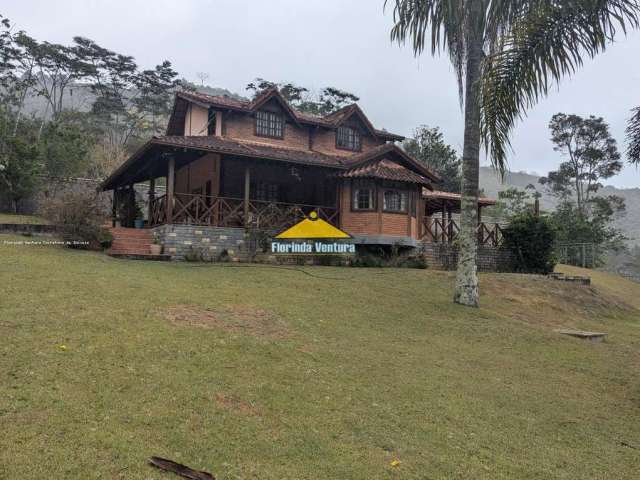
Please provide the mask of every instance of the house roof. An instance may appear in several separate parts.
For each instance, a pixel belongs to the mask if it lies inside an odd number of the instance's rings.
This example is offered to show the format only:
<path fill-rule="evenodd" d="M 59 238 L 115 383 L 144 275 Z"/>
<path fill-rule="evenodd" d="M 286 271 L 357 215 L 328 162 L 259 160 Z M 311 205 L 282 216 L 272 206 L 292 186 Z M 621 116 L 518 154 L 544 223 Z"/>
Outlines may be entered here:
<path fill-rule="evenodd" d="M 178 114 L 186 110 L 186 105 L 179 105 L 185 101 L 195 103 L 204 107 L 214 107 L 247 113 L 251 113 L 270 100 L 274 99 L 279 102 L 291 117 L 294 122 L 329 128 L 336 128 L 353 115 L 357 115 L 371 134 L 385 140 L 394 141 L 402 141 L 406 137 L 375 128 L 357 104 L 351 104 L 323 117 L 294 110 L 275 86 L 264 91 L 252 101 L 239 99 L 226 96 L 214 96 L 201 93 L 184 91 L 176 93 L 173 112 L 171 116 L 167 130 L 167 134 L 178 134 L 181 123 L 178 119 Z"/>
<path fill-rule="evenodd" d="M 123 183 L 125 178 L 128 183 L 145 180 L 143 170 L 147 172 L 159 170 L 156 163 L 160 162 L 162 151 L 168 148 L 179 149 L 183 151 L 209 152 L 328 168 L 351 171 L 354 176 L 363 174 L 357 172 L 378 172 L 379 177 L 428 185 L 430 181 L 437 181 L 441 178 L 425 166 L 414 160 L 398 147 L 392 144 L 384 144 L 363 153 L 351 156 L 330 155 L 314 151 L 296 149 L 243 140 L 212 136 L 159 136 L 153 138 L 144 145 L 108 177 L 101 185 L 102 190 L 110 190 Z M 378 161 L 385 158 L 399 163 L 394 171 L 390 171 L 390 166 L 386 164 L 370 167 Z M 400 174 L 400 169 L 406 172 Z"/>
<path fill-rule="evenodd" d="M 361 166 L 354 167 L 339 175 L 346 178 L 377 178 L 387 180 L 414 183 L 421 185 L 431 185 L 430 180 L 423 176 L 402 166 L 383 158 L 374 162 L 368 162 Z"/>

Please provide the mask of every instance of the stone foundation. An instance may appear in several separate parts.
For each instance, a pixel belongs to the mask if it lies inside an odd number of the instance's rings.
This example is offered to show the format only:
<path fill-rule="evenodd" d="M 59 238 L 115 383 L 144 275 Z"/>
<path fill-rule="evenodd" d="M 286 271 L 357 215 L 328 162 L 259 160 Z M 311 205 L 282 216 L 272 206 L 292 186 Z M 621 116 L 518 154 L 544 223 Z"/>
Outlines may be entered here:
<path fill-rule="evenodd" d="M 153 234 L 164 247 L 163 253 L 170 255 L 172 260 L 215 261 L 248 261 L 250 257 L 247 239 L 243 228 L 214 227 L 208 226 L 174 225 L 162 225 L 152 229 Z"/>
<path fill-rule="evenodd" d="M 455 270 L 457 266 L 458 256 L 458 247 L 450 244 L 441 244 L 424 242 L 421 247 L 422 253 L 429 268 L 440 270 Z M 500 247 L 479 246 L 477 253 L 477 261 L 478 271 L 491 272 L 513 272 L 513 254 L 507 250 Z"/>

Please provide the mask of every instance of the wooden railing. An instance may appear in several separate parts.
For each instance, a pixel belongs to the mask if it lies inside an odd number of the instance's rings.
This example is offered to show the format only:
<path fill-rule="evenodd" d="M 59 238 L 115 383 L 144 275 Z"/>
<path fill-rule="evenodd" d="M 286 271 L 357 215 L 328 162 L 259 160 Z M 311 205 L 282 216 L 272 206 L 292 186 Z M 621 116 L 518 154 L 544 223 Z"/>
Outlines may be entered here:
<path fill-rule="evenodd" d="M 438 218 L 424 217 L 423 221 L 422 238 L 433 243 L 452 243 L 458 238 L 460 229 L 458 223 L 453 219 L 450 220 Z M 478 224 L 477 233 L 478 244 L 485 246 L 498 246 L 502 244 L 503 237 L 502 232 L 502 227 L 498 223 L 490 224 L 482 222 Z"/>
<path fill-rule="evenodd" d="M 177 224 L 202 225 L 233 227 L 241 227 L 246 226 L 264 230 L 275 231 L 289 227 L 306 217 L 313 211 L 317 212 L 319 217 L 333 224 L 337 223 L 338 217 L 338 210 L 332 207 L 302 204 L 295 204 L 250 200 L 247 209 L 243 199 L 178 193 L 174 195 L 172 218 L 172 223 Z M 151 211 L 150 226 L 166 223 L 167 219 L 166 195 L 154 199 L 151 204 Z"/>

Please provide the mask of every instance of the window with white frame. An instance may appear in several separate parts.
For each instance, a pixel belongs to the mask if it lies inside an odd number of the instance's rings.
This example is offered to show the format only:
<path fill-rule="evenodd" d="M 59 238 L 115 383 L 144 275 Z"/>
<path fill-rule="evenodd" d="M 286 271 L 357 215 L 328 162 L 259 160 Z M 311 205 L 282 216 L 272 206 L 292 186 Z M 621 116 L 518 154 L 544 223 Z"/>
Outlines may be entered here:
<path fill-rule="evenodd" d="M 339 148 L 348 150 L 357 151 L 361 150 L 361 135 L 359 131 L 355 128 L 351 127 L 338 127 L 336 134 L 336 146 Z"/>
<path fill-rule="evenodd" d="M 397 190 L 385 190 L 383 196 L 383 210 L 387 212 L 407 212 L 407 192 L 405 191 Z"/>
<path fill-rule="evenodd" d="M 373 185 L 369 184 L 358 185 L 354 190 L 353 201 L 353 210 L 375 210 L 375 205 L 374 201 L 375 197 L 375 190 Z"/>
<path fill-rule="evenodd" d="M 284 118 L 280 114 L 268 111 L 263 111 L 261 110 L 256 112 L 255 123 L 255 132 L 257 136 L 276 138 L 281 139 L 284 137 Z"/>

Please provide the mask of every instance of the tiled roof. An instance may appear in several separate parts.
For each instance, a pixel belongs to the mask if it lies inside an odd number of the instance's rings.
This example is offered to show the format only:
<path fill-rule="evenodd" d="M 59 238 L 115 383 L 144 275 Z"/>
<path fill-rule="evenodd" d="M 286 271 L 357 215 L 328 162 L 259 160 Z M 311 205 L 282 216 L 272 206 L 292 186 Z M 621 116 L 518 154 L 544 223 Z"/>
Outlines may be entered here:
<path fill-rule="evenodd" d="M 158 147 L 170 147 L 219 153 L 247 157 L 344 170 L 352 176 L 375 175 L 379 178 L 430 185 L 430 181 L 440 178 L 423 165 L 415 161 L 396 145 L 384 144 L 362 153 L 350 156 L 326 154 L 314 151 L 297 149 L 256 142 L 213 136 L 159 136 L 153 138 L 144 145 L 108 177 L 102 184 L 102 189 L 110 189 L 122 182 L 123 177 L 130 177 L 130 184 L 134 179 L 137 171 L 144 165 L 148 168 L 152 168 Z M 395 160 L 403 165 L 397 164 L 389 160 Z M 378 162 L 385 158 L 387 162 Z"/>
<path fill-rule="evenodd" d="M 311 165 L 340 168 L 345 166 L 345 157 L 329 155 L 318 152 L 275 146 L 256 142 L 244 141 L 213 136 L 162 136 L 152 138 L 151 143 L 158 145 L 165 145 L 203 150 L 226 154 L 262 158 Z"/>
<path fill-rule="evenodd" d="M 461 202 L 461 195 L 456 193 L 442 191 L 432 190 L 423 189 L 422 196 L 427 199 L 438 200 L 449 200 L 457 202 Z M 488 206 L 496 204 L 496 200 L 480 197 L 479 200 L 479 204 Z"/>
<path fill-rule="evenodd" d="M 352 168 L 345 172 L 339 175 L 347 178 L 378 178 L 388 180 L 414 183 L 422 185 L 430 185 L 429 179 L 389 160 L 383 159 L 375 162 L 371 162 L 359 167 Z"/>
<path fill-rule="evenodd" d="M 177 97 L 211 106 L 225 108 L 249 113 L 266 98 L 272 96 L 278 96 L 285 105 L 296 121 L 309 124 L 333 128 L 340 124 L 344 119 L 356 111 L 361 114 L 367 126 L 379 137 L 387 140 L 400 141 L 404 139 L 403 136 L 395 134 L 382 130 L 373 128 L 364 114 L 356 104 L 349 105 L 323 117 L 304 112 L 300 112 L 291 107 L 276 89 L 267 89 L 252 101 L 238 99 L 226 96 L 214 96 L 196 92 L 178 92 Z"/>
<path fill-rule="evenodd" d="M 374 161 L 384 157 L 392 157 L 398 159 L 411 167 L 411 169 L 432 180 L 437 182 L 441 181 L 441 177 L 425 165 L 415 160 L 402 149 L 396 145 L 392 144 L 383 144 L 370 149 L 363 153 L 346 158 L 345 161 L 351 167 L 359 166 L 370 161 Z"/>

